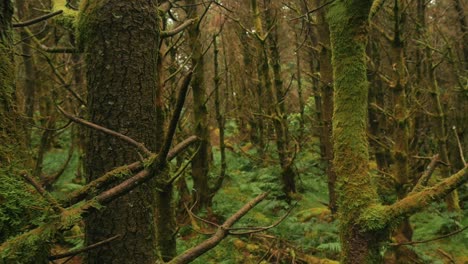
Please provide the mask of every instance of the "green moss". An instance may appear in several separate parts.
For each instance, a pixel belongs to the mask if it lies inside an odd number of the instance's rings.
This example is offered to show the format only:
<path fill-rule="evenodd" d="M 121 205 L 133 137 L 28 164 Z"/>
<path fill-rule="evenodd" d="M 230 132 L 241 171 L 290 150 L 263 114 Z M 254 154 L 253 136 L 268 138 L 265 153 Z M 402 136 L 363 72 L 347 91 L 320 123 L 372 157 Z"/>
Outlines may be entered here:
<path fill-rule="evenodd" d="M 55 17 L 54 21 L 65 28 L 66 28 L 73 31 L 75 28 L 76 23 L 76 19 L 78 15 L 78 11 L 71 9 L 66 6 L 68 1 L 64 0 L 55 0 L 53 1 L 52 2 L 52 10 L 53 12 L 61 10 L 64 12 L 60 15 Z"/>
<path fill-rule="evenodd" d="M 364 231 L 379 231 L 383 230 L 387 228 L 389 222 L 386 213 L 386 207 L 380 204 L 373 204 L 375 205 L 368 206 L 362 213 L 359 218 L 357 222 L 361 225 Z"/>

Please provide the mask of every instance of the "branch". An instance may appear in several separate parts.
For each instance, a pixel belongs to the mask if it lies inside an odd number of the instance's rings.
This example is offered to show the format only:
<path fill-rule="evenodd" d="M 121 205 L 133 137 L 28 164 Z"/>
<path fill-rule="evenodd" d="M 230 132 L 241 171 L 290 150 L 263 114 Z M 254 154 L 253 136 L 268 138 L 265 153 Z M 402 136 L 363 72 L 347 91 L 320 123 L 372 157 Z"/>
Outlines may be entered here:
<path fill-rule="evenodd" d="M 184 252 L 180 255 L 171 260 L 168 264 L 183 264 L 188 263 L 192 261 L 217 245 L 229 234 L 229 228 L 239 220 L 261 201 L 265 199 L 268 193 L 264 193 L 259 195 L 255 198 L 245 205 L 233 215 L 224 222 L 217 230 L 214 235 L 196 246 L 189 249 Z"/>
<path fill-rule="evenodd" d="M 67 207 L 77 203 L 85 198 L 98 192 L 107 186 L 119 180 L 125 179 L 123 175 L 137 173 L 143 169 L 143 162 L 134 162 L 134 163 L 116 168 L 100 177 L 94 180 L 79 190 L 74 192 L 63 204 Z M 189 146 L 199 139 L 195 136 L 191 136 L 178 144 L 172 149 L 169 152 L 167 159 L 169 161 L 176 157 L 180 153 L 186 149 Z M 150 157 L 148 160 L 152 159 Z"/>
<path fill-rule="evenodd" d="M 166 160 L 174 135 L 176 131 L 177 126 L 185 101 L 187 93 L 190 83 L 192 75 L 192 71 L 190 71 L 188 75 L 184 78 L 179 92 L 175 108 L 174 113 L 171 120 L 166 134 L 164 143 L 159 154 L 159 158 L 161 162 Z"/>
<path fill-rule="evenodd" d="M 468 167 L 466 167 L 434 186 L 430 188 L 425 189 L 421 191 L 410 195 L 385 208 L 385 215 L 387 215 L 387 221 L 392 221 L 396 218 L 403 217 L 420 210 L 424 208 L 431 202 L 441 199 L 460 186 L 465 183 L 468 179 Z"/>
<path fill-rule="evenodd" d="M 440 157 L 437 153 L 431 160 L 431 161 L 421 177 L 419 179 L 417 183 L 414 187 L 410 195 L 417 192 L 422 191 L 422 190 L 427 184 L 436 167 L 440 160 Z"/>
<path fill-rule="evenodd" d="M 51 256 L 48 258 L 50 261 L 60 259 L 72 256 L 74 256 L 83 252 L 91 250 L 99 247 L 109 243 L 117 239 L 122 237 L 121 235 L 118 235 L 114 236 L 96 243 L 86 247 L 80 249 L 74 250 L 64 253 Z"/>
<path fill-rule="evenodd" d="M 412 241 L 400 243 L 391 243 L 388 245 L 393 246 L 410 245 L 426 243 L 438 240 L 449 237 L 462 232 L 466 230 L 468 227 L 468 226 L 466 226 L 462 228 L 452 232 L 448 234 L 443 235 L 438 237 L 433 238 L 419 241 Z"/>
<path fill-rule="evenodd" d="M 55 212 L 59 213 L 64 211 L 64 210 L 59 204 L 56 199 L 39 184 L 35 179 L 31 177 L 26 173 L 21 173 L 21 175 L 27 182 L 31 184 L 42 197 L 46 199 L 46 200 L 52 207 Z"/>
<path fill-rule="evenodd" d="M 288 209 L 288 210 L 284 215 L 271 225 L 262 227 L 250 227 L 230 228 L 229 230 L 229 234 L 234 235 L 244 235 L 262 232 L 273 228 L 277 226 L 286 219 L 286 217 L 290 214 L 292 210 L 297 204 L 298 203 L 296 203 Z M 237 232 L 232 230 L 247 230 L 245 231 L 241 231 Z"/>
<path fill-rule="evenodd" d="M 63 13 L 63 10 L 60 10 L 53 12 L 36 18 L 22 22 L 17 23 L 13 23 L 12 27 L 24 27 L 28 26 L 41 22 L 50 18 L 58 15 Z"/>
<path fill-rule="evenodd" d="M 453 130 L 457 141 L 460 157 L 462 162 L 465 167 L 467 166 L 467 163 L 464 157 L 464 156 L 463 152 L 464 153 L 462 145 L 460 139 L 456 130 L 456 126 L 453 126 L 452 129 Z"/>
<path fill-rule="evenodd" d="M 177 34 L 185 29 L 189 26 L 197 21 L 197 19 L 187 19 L 187 20 L 177 27 L 171 30 L 162 31 L 160 36 L 162 37 L 160 38 L 165 38 L 173 36 Z"/>
<path fill-rule="evenodd" d="M 153 153 L 146 148 L 143 144 L 138 142 L 131 138 L 115 131 L 109 129 L 90 122 L 75 116 L 67 112 L 59 106 L 57 104 L 57 107 L 61 113 L 71 120 L 77 123 L 85 126 L 102 132 L 118 138 L 134 146 L 140 150 L 148 156 L 148 157 L 152 155 Z"/>
<path fill-rule="evenodd" d="M 333 3 L 336 0 L 331 0 L 314 9 L 310 10 L 305 14 L 298 17 L 293 18 L 288 21 L 291 21 L 307 17 L 311 14 Z"/>

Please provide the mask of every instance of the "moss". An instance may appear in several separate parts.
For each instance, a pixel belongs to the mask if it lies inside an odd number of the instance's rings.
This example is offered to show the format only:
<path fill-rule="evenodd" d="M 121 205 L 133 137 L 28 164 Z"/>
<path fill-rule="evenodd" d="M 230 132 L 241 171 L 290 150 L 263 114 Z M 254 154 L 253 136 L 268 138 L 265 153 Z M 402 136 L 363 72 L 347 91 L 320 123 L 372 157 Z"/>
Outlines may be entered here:
<path fill-rule="evenodd" d="M 53 0 L 52 3 L 52 10 L 53 12 L 61 10 L 64 12 L 61 15 L 54 17 L 54 21 L 58 24 L 69 30 L 73 31 L 75 28 L 76 23 L 76 19 L 78 15 L 78 11 L 71 9 L 67 7 L 67 1 L 65 0 Z"/>
<path fill-rule="evenodd" d="M 388 217 L 386 214 L 386 207 L 380 204 L 373 204 L 375 205 L 368 206 L 362 213 L 357 221 L 364 231 L 368 232 L 371 231 L 377 231 L 379 232 L 386 229 L 388 227 L 389 221 Z"/>
<path fill-rule="evenodd" d="M 82 0 L 80 3 L 80 7 L 76 22 L 76 32 L 77 42 L 79 50 L 84 50 L 85 45 L 89 39 L 92 39 L 92 33 L 90 36 L 90 32 L 87 25 L 91 25 L 93 19 L 99 18 L 99 15 L 93 15 L 94 10 L 98 9 L 109 1 L 101 0 L 90 1 L 86 0 Z"/>

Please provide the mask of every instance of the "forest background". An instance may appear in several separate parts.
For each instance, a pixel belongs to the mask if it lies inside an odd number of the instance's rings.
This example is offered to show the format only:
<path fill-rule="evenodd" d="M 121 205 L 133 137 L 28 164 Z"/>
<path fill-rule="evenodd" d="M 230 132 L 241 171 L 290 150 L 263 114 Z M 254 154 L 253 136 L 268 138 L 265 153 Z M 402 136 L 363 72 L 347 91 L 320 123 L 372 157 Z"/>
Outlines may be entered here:
<path fill-rule="evenodd" d="M 187 263 L 191 261 L 215 263 L 405 263 L 464 263 L 468 260 L 466 223 L 468 123 L 467 95 L 468 40 L 465 2 L 458 0 L 406 0 L 346 1 L 342 0 L 158 1 L 43 1 L 7 0 L 0 2 L 0 155 L 2 182 L 0 186 L 0 260 L 5 263 Z"/>

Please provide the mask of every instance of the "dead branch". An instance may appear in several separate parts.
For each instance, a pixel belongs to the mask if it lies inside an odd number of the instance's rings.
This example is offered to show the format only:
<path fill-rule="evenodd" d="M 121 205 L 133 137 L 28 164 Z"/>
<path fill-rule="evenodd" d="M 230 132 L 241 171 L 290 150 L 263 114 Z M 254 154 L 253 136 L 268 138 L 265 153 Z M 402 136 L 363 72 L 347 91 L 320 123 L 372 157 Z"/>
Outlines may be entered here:
<path fill-rule="evenodd" d="M 252 200 L 246 204 L 239 210 L 224 222 L 217 230 L 214 235 L 196 246 L 187 250 L 180 255 L 171 260 L 168 264 L 183 264 L 188 263 L 192 261 L 217 245 L 229 234 L 229 229 L 233 225 L 259 203 L 267 197 L 268 193 L 262 193 Z"/>
<path fill-rule="evenodd" d="M 282 217 L 272 224 L 268 226 L 260 227 L 248 227 L 230 228 L 229 230 L 229 234 L 234 235 L 244 235 L 262 232 L 273 228 L 277 226 L 286 219 L 286 217 L 290 214 L 292 210 L 297 204 L 298 203 L 296 203 L 288 209 L 288 211 Z M 242 231 L 236 232 L 232 230 L 234 230 L 245 230 L 247 231 Z"/>

